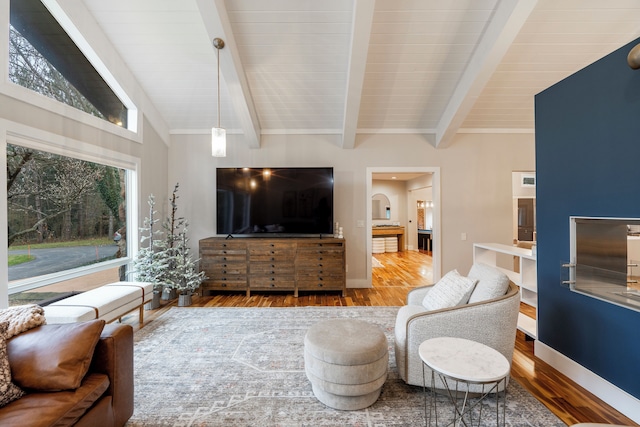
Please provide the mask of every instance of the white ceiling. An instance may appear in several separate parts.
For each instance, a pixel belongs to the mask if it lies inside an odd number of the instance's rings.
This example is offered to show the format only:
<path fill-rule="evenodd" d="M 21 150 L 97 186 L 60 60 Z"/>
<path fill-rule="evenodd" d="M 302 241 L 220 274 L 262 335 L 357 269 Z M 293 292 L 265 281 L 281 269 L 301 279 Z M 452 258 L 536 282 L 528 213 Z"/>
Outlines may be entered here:
<path fill-rule="evenodd" d="M 640 0 L 185 0 L 82 0 L 122 57 L 173 133 L 204 133 L 217 123 L 216 52 L 211 43 L 215 36 L 227 42 L 221 53 L 221 126 L 235 133 L 242 133 L 248 146 L 258 148 L 262 134 L 339 134 L 343 148 L 354 148 L 356 133 L 418 133 L 435 146 L 446 147 L 457 132 L 534 132 L 534 95 L 640 36 Z"/>

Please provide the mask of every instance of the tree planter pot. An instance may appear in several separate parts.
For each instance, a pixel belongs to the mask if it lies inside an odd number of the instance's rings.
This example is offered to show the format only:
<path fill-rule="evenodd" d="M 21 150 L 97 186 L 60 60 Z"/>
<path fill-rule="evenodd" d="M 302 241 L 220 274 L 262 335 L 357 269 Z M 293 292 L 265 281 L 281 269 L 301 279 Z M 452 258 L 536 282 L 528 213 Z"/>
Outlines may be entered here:
<path fill-rule="evenodd" d="M 178 306 L 182 306 L 182 307 L 186 306 L 190 306 L 192 303 L 192 295 L 193 294 L 190 293 L 186 294 L 179 294 L 178 297 Z"/>
<path fill-rule="evenodd" d="M 144 305 L 144 309 L 147 310 L 151 310 L 156 309 L 160 307 L 161 293 L 160 291 L 154 289 L 153 293 L 152 300 Z"/>
<path fill-rule="evenodd" d="M 176 298 L 177 297 L 177 293 L 175 289 L 173 288 L 164 287 L 162 294 L 162 300 L 171 300 Z"/>

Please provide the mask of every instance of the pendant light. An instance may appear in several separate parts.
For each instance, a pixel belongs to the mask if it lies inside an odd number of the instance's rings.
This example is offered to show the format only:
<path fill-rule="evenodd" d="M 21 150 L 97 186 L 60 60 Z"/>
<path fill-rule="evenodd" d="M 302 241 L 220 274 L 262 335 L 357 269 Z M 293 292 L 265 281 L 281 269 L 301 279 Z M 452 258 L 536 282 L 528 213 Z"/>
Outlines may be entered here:
<path fill-rule="evenodd" d="M 223 40 L 219 38 L 213 38 L 213 45 L 217 50 L 217 127 L 212 127 L 212 156 L 217 157 L 226 157 L 226 130 L 220 127 L 220 49 L 224 48 L 225 44 Z"/>

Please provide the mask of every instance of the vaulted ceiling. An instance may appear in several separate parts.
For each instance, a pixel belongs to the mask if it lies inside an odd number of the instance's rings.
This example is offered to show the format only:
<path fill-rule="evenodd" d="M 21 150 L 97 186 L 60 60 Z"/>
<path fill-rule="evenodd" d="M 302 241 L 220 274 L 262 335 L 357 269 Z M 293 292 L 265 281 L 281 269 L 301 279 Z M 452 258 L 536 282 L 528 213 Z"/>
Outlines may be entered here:
<path fill-rule="evenodd" d="M 258 148 L 263 134 L 338 134 L 343 148 L 354 148 L 356 133 L 418 133 L 436 147 L 447 147 L 457 132 L 534 132 L 534 95 L 640 36 L 640 0 L 184 0 L 82 0 L 174 133 L 206 133 L 217 123 L 217 53 L 211 42 L 217 36 L 227 44 L 220 52 L 221 82 L 221 125 L 231 133 L 242 133 L 248 146 Z"/>

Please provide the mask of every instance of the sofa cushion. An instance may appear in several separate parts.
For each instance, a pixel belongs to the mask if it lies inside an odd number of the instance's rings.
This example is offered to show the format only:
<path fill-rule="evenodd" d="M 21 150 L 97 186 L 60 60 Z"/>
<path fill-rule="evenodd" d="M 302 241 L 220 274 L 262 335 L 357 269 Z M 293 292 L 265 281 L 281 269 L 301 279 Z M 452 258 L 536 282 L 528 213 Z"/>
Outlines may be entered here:
<path fill-rule="evenodd" d="M 8 322 L 2 322 L 0 325 L 0 407 L 2 407 L 24 395 L 24 391 L 22 390 L 12 382 L 11 368 L 10 367 L 7 352 L 7 345 L 5 337 L 8 326 Z"/>
<path fill-rule="evenodd" d="M 65 324 L 44 325 L 30 330 L 12 338 L 8 343 L 8 352 L 15 383 L 23 388 L 42 391 L 72 390 L 79 387 L 89 368 L 95 348 L 105 323 L 102 319 L 88 322 Z"/>
<path fill-rule="evenodd" d="M 451 270 L 440 279 L 424 297 L 422 304 L 427 310 L 434 310 L 452 307 L 460 305 L 466 304 L 475 286 L 476 281 L 460 275 L 457 270 Z"/>
<path fill-rule="evenodd" d="M 473 303 L 496 298 L 506 294 L 510 281 L 507 275 L 496 268 L 482 263 L 474 263 L 469 272 L 468 277 L 472 279 L 477 280 L 477 284 L 470 297 L 468 302 Z"/>
<path fill-rule="evenodd" d="M 110 383 L 107 374 L 89 373 L 82 382 L 81 386 L 74 390 L 54 392 L 32 392 L 4 407 L 0 412 L 0 425 L 4 427 L 22 427 L 27 426 L 31 427 L 74 426 L 89 410 L 94 408 L 97 402 L 101 403 L 106 399 L 108 404 L 112 399 L 108 396 L 102 397 L 108 389 Z M 113 416 L 109 413 L 107 417 L 101 418 L 99 424 L 94 417 L 92 426 L 109 426 Z"/>

